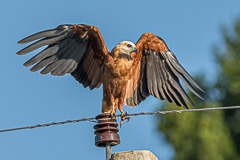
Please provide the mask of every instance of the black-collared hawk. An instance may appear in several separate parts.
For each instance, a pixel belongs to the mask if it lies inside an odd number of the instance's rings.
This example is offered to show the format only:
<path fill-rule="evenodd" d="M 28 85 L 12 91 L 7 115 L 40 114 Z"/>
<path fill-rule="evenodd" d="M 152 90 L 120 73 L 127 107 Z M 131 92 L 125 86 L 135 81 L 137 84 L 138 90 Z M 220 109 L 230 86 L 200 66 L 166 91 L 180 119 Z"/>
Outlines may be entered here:
<path fill-rule="evenodd" d="M 175 103 L 178 106 L 182 106 L 187 108 L 185 101 L 191 106 L 195 106 L 184 90 L 179 81 L 180 78 L 188 88 L 197 96 L 202 99 L 195 89 L 196 88 L 203 91 L 190 75 L 181 65 L 173 53 L 167 46 L 163 39 L 151 33 L 144 33 L 140 38 L 136 44 L 128 41 L 121 42 L 109 52 L 98 28 L 90 25 L 61 25 L 56 28 L 43 31 L 29 36 L 19 41 L 18 44 L 23 44 L 38 40 L 25 48 L 17 52 L 18 56 L 28 53 L 41 47 L 47 45 L 46 48 L 23 64 L 26 66 L 35 65 L 29 70 L 36 71 L 42 69 L 40 73 L 43 74 L 51 73 L 51 75 L 61 76 L 69 73 L 80 83 L 85 87 L 92 89 L 100 87 L 103 83 L 102 113 L 107 112 L 114 116 L 118 107 L 122 116 L 122 120 L 125 119 L 123 109 L 123 104 L 130 106 L 137 106 L 150 95 L 162 100 Z"/>

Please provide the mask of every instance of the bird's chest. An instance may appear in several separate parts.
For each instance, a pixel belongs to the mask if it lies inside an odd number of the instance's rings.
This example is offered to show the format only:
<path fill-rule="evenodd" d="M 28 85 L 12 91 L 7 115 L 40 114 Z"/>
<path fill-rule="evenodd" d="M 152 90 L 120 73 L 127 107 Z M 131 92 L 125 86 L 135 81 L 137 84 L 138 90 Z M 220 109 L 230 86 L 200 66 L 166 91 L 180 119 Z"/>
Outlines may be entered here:
<path fill-rule="evenodd" d="M 107 74 L 108 74 L 114 78 L 120 78 L 120 79 L 124 77 L 126 78 L 131 70 L 132 68 L 133 61 L 132 60 L 124 59 L 126 58 L 123 58 L 119 59 L 113 59 L 115 60 L 107 64 L 107 70 L 106 68 Z"/>
<path fill-rule="evenodd" d="M 124 59 L 119 59 L 112 61 L 112 63 L 108 63 L 106 68 L 105 69 L 104 78 L 103 83 L 105 83 L 106 87 L 110 89 L 112 91 L 110 92 L 115 92 L 117 93 L 122 90 L 123 87 L 125 87 L 128 79 L 129 73 L 131 70 L 133 61 L 132 60 Z"/>
<path fill-rule="evenodd" d="M 132 65 L 132 60 L 123 59 L 119 59 L 115 62 L 114 66 L 114 70 L 115 72 L 119 72 L 119 76 L 123 77 L 127 76 L 130 71 L 131 71 Z"/>

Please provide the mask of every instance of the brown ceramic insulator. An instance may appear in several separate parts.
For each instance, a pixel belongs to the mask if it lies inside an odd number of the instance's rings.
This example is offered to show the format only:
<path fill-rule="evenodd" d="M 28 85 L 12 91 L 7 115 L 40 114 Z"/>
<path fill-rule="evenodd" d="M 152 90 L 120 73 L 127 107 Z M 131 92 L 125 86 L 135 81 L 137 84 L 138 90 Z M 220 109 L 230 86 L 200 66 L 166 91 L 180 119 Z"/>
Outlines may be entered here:
<path fill-rule="evenodd" d="M 99 114 L 96 118 L 97 121 L 98 119 L 98 124 L 95 125 L 94 128 L 96 131 L 94 132 L 96 136 L 95 137 L 95 145 L 99 147 L 105 147 L 107 142 L 109 142 L 111 146 L 114 146 L 119 144 L 120 142 L 120 138 L 118 134 L 116 133 L 119 131 L 117 127 L 118 125 L 116 122 L 111 119 L 111 117 L 110 113 L 101 113 L 103 114 Z"/>

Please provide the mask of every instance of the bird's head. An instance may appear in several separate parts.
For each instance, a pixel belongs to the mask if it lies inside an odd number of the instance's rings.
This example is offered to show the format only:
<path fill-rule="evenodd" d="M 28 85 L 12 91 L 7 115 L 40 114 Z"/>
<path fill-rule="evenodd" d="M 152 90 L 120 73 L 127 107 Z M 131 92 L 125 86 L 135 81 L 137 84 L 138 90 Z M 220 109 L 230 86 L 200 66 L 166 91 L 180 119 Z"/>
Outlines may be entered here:
<path fill-rule="evenodd" d="M 129 41 L 123 41 L 119 43 L 113 50 L 116 54 L 117 51 L 119 54 L 124 54 L 131 55 L 132 52 L 134 52 L 138 53 L 138 49 L 136 48 L 135 44 Z"/>

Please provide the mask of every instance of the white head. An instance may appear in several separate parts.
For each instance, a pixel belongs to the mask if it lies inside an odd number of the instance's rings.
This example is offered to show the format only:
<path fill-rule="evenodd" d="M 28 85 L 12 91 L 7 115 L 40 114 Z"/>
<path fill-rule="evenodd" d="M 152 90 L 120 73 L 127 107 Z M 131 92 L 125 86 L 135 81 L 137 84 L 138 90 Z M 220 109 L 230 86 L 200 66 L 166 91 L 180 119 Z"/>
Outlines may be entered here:
<path fill-rule="evenodd" d="M 133 52 L 137 52 L 138 54 L 138 51 L 134 43 L 133 43 L 129 41 L 124 41 L 120 42 L 113 50 L 115 51 L 113 52 L 118 51 L 119 51 L 120 54 L 127 54 L 129 55 Z"/>

